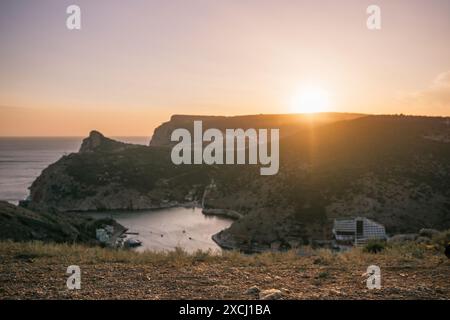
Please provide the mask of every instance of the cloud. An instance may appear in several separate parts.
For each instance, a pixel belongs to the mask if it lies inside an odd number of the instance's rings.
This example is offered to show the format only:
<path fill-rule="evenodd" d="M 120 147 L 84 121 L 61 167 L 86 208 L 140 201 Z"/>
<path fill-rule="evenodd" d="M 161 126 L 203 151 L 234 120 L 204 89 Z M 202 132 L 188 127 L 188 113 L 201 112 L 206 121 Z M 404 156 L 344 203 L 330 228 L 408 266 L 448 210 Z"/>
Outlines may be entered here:
<path fill-rule="evenodd" d="M 434 81 L 433 86 L 437 88 L 445 88 L 449 89 L 450 87 L 450 71 L 446 71 L 437 76 L 435 80 Z"/>
<path fill-rule="evenodd" d="M 433 113 L 445 114 L 450 115 L 450 71 L 446 71 L 438 75 L 427 88 L 416 92 L 411 93 L 408 100 L 414 104 L 414 105 L 429 109 Z"/>

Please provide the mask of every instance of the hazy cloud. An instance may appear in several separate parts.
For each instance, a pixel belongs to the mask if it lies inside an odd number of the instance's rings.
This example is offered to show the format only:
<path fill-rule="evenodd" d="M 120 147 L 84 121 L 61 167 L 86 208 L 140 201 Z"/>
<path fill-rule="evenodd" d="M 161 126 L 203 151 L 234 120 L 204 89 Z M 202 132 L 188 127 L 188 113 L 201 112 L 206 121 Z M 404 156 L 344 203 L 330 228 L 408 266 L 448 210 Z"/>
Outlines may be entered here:
<path fill-rule="evenodd" d="M 438 75 L 426 89 L 412 93 L 410 96 L 414 103 L 425 107 L 432 108 L 437 108 L 444 112 L 448 115 L 450 115 L 450 71 L 446 71 Z"/>

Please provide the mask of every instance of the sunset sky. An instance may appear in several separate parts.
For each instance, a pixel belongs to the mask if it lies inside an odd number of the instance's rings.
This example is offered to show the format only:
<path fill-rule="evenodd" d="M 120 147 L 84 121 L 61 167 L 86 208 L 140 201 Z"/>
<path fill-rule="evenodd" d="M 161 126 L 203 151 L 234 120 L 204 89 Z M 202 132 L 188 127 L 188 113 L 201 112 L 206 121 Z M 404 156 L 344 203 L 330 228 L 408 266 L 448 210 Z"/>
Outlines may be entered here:
<path fill-rule="evenodd" d="M 97 129 L 108 135 L 151 135 L 154 128 L 173 114 L 235 115 L 242 114 L 309 112 L 295 104 L 310 103 L 320 106 L 320 111 L 326 111 L 392 114 L 396 113 L 450 116 L 450 0 L 339 0 L 319 1 L 283 0 L 80 0 L 0 0 L 0 136 L 86 136 L 91 129 Z M 378 32 L 366 28 L 366 9 L 371 3 L 381 6 L 382 28 Z M 82 30 L 67 30 L 66 25 L 66 7 L 74 3 L 81 7 Z"/>

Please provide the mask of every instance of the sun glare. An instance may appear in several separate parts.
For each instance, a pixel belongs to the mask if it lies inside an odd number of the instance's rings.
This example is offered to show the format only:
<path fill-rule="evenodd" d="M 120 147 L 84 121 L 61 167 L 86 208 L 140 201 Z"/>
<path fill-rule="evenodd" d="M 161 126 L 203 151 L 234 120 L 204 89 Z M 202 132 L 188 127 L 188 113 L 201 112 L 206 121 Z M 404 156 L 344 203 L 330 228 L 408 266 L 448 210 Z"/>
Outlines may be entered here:
<path fill-rule="evenodd" d="M 295 94 L 292 98 L 291 105 L 291 111 L 297 113 L 313 113 L 324 112 L 329 111 L 330 105 L 329 95 L 327 91 L 317 87 L 306 87 L 299 90 Z"/>

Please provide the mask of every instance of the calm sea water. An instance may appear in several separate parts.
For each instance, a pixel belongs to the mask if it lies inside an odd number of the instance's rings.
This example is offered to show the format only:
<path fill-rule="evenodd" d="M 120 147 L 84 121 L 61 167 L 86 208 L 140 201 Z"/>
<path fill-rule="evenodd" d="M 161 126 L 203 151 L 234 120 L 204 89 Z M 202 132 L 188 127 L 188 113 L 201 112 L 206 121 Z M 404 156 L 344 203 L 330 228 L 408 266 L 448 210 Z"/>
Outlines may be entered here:
<path fill-rule="evenodd" d="M 197 250 L 220 249 L 211 239 L 212 235 L 230 226 L 231 220 L 218 217 L 205 216 L 201 213 L 201 209 L 171 208 L 151 211 L 102 213 L 95 213 L 89 214 L 96 217 L 112 217 L 131 231 L 140 234 L 132 237 L 140 239 L 144 245 L 136 250 L 169 250 L 180 247 L 189 252 Z M 74 138 L 0 138 L 0 199 L 17 204 L 19 200 L 25 199 L 29 193 L 28 188 L 43 169 L 66 154 L 78 151 L 83 138 Z M 138 144 L 148 145 L 149 137 L 116 137 L 115 140 Z"/>
<path fill-rule="evenodd" d="M 79 137 L 67 138 L 0 138 L 0 200 L 5 200 L 17 204 L 19 200 L 25 199 L 29 195 L 28 188 L 35 179 L 48 165 L 56 161 L 64 155 L 78 151 L 83 138 Z M 141 144 L 148 144 L 150 139 L 147 137 L 116 137 L 115 139 L 126 142 Z"/>
<path fill-rule="evenodd" d="M 141 240 L 143 245 L 137 248 L 138 251 L 153 250 L 153 251 L 168 250 L 172 250 L 178 247 L 182 248 L 188 252 L 193 252 L 197 250 L 208 250 L 217 251 L 221 249 L 211 238 L 212 235 L 230 226 L 233 221 L 220 217 L 203 215 L 200 208 L 170 208 L 168 209 L 128 212 L 127 211 L 110 213 L 89 213 L 89 215 L 98 218 L 111 217 L 129 229 L 129 232 L 138 233 L 138 235 L 129 235 L 129 237 Z"/>

